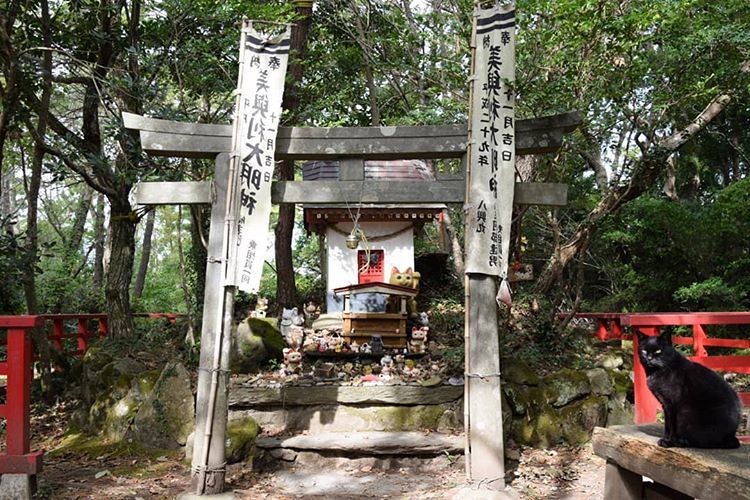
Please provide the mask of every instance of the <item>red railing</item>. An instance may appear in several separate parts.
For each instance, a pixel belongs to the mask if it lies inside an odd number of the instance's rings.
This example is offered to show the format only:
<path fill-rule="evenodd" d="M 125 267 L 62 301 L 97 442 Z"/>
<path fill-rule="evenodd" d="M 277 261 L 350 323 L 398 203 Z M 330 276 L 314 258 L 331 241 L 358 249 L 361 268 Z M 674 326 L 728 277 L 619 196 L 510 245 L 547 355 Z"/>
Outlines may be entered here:
<path fill-rule="evenodd" d="M 0 363 L 0 375 L 7 376 L 5 404 L 0 404 L 0 418 L 5 419 L 5 453 L 0 453 L 0 476 L 4 473 L 15 473 L 35 475 L 41 470 L 42 452 L 30 452 L 30 421 L 29 416 L 33 353 L 30 329 L 43 326 L 49 320 L 52 324 L 52 333 L 47 337 L 54 348 L 72 355 L 82 355 L 87 351 L 92 337 L 102 339 L 108 334 L 107 314 L 55 314 L 32 316 L 0 316 L 0 330 L 6 330 L 6 360 Z M 180 314 L 166 313 L 143 313 L 133 315 L 137 317 L 163 318 L 171 323 L 175 323 Z M 65 351 L 65 340 L 76 338 L 77 350 Z M 66 333 L 65 322 L 76 322 L 76 333 Z"/>
<path fill-rule="evenodd" d="M 30 421 L 29 416 L 32 354 L 31 329 L 43 325 L 43 318 L 36 316 L 0 316 L 0 328 L 7 331 L 7 349 L 6 360 L 0 363 L 0 374 L 5 375 L 7 379 L 5 404 L 0 404 L 0 417 L 5 418 L 5 452 L 0 454 L 0 473 L 37 474 L 42 468 L 42 452 L 30 452 Z"/>
<path fill-rule="evenodd" d="M 102 313 L 93 314 L 52 314 L 40 315 L 44 320 L 52 322 L 52 333 L 48 337 L 53 347 L 63 352 L 73 355 L 83 355 L 88 348 L 92 338 L 104 339 L 108 334 L 108 328 L 107 315 Z M 152 318 L 156 319 L 162 318 L 173 324 L 183 314 L 173 313 L 134 313 L 133 317 Z M 65 339 L 76 339 L 77 349 L 71 351 L 65 350 L 64 343 Z M 75 333 L 66 332 L 65 323 L 75 322 L 76 326 Z"/>
<path fill-rule="evenodd" d="M 629 339 L 633 341 L 634 389 L 635 395 L 635 423 L 648 423 L 655 422 L 660 405 L 647 387 L 645 371 L 638 356 L 638 336 L 623 333 L 624 326 L 647 335 L 658 335 L 663 326 L 692 326 L 692 337 L 672 336 L 673 343 L 693 346 L 693 356 L 688 359 L 716 370 L 750 374 L 750 355 L 710 355 L 705 347 L 717 347 L 743 349 L 750 348 L 750 340 L 709 337 L 706 333 L 705 325 L 750 325 L 750 312 L 712 312 L 672 313 L 576 313 L 574 317 L 595 320 L 597 327 L 596 335 L 600 340 Z M 739 393 L 740 398 L 745 406 L 750 406 L 750 393 Z"/>

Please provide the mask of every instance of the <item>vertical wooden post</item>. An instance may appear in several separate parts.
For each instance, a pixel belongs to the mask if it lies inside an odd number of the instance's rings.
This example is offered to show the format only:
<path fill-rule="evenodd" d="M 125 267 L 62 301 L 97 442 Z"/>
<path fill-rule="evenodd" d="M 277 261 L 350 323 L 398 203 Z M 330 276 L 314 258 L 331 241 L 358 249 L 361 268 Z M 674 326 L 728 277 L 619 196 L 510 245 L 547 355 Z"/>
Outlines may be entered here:
<path fill-rule="evenodd" d="M 222 251 L 224 234 L 226 193 L 229 167 L 229 155 L 224 153 L 217 156 L 214 179 L 215 195 L 212 206 L 209 236 L 202 329 L 201 334 L 201 348 L 196 401 L 196 424 L 192 462 L 192 489 L 204 494 L 222 493 L 224 489 L 225 473 L 225 434 L 227 418 L 228 358 L 230 339 L 230 331 L 227 324 L 231 322 L 234 288 L 224 286 L 223 259 Z M 217 343 L 221 343 L 221 362 L 219 370 L 219 385 L 216 396 L 210 428 L 208 411 L 214 355 Z M 208 444 L 208 464 L 205 468 L 201 462 L 204 455 L 204 444 L 207 433 L 210 437 Z M 224 333 L 215 331 L 217 323 L 214 318 L 222 314 Z"/>
<path fill-rule="evenodd" d="M 707 357 L 708 355 L 707 351 L 704 344 L 705 343 L 706 335 L 704 328 L 701 324 L 696 323 L 692 325 L 693 339 L 693 356 L 698 357 Z"/>
<path fill-rule="evenodd" d="M 88 340 L 89 336 L 88 327 L 88 319 L 84 317 L 79 317 L 77 320 L 77 349 L 80 354 L 84 354 L 87 349 Z"/>
<path fill-rule="evenodd" d="M 633 347 L 634 394 L 635 398 L 635 423 L 638 424 L 656 422 L 657 410 L 659 407 L 659 403 L 648 388 L 646 378 L 645 370 L 642 365 L 638 353 L 639 349 L 638 334 L 632 335 Z M 638 330 L 645 334 L 652 335 L 658 335 L 658 327 L 639 327 Z"/>
<path fill-rule="evenodd" d="M 626 469 L 622 468 L 615 463 L 608 460 L 606 464 L 605 477 L 605 487 L 604 498 L 611 500 L 641 500 L 643 492 L 643 481 L 641 476 Z"/>
<path fill-rule="evenodd" d="M 6 453 L 10 456 L 21 456 L 29 453 L 29 414 L 31 371 L 31 359 L 32 351 L 30 334 L 26 328 L 9 328 L 7 334 L 7 396 L 5 408 L 6 426 Z"/>
<path fill-rule="evenodd" d="M 61 318 L 53 318 L 52 334 L 50 337 L 53 347 L 62 353 L 64 352 L 63 341 L 63 334 L 64 330 L 63 321 Z"/>
<path fill-rule="evenodd" d="M 106 315 L 98 318 L 98 332 L 100 340 L 104 340 L 108 333 L 108 328 L 107 319 Z"/>
<path fill-rule="evenodd" d="M 470 340 L 468 362 L 466 369 L 469 400 L 464 402 L 469 408 L 469 419 L 468 426 L 470 449 L 468 468 L 472 481 L 479 481 L 495 490 L 505 489 L 504 474 L 504 454 L 500 381 L 500 360 L 496 298 L 497 290 L 497 277 L 480 274 L 469 274 L 467 282 L 469 295 L 468 314 L 468 324 Z"/>

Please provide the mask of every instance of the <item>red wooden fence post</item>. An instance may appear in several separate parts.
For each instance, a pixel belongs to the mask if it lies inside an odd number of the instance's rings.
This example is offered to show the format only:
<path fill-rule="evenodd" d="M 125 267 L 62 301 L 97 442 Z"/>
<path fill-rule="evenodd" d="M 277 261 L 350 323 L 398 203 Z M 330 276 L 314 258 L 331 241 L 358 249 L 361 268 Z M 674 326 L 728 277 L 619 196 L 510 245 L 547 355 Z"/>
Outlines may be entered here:
<path fill-rule="evenodd" d="M 697 357 L 707 357 L 708 354 L 704 346 L 705 341 L 706 337 L 705 330 L 701 324 L 694 324 L 692 328 L 693 332 L 693 355 Z"/>
<path fill-rule="evenodd" d="M 78 318 L 77 323 L 77 342 L 78 352 L 82 354 L 86 352 L 87 348 L 89 334 L 88 329 L 88 320 L 85 318 Z"/>
<path fill-rule="evenodd" d="M 102 340 L 106 337 L 108 333 L 108 328 L 107 317 L 106 315 L 104 316 L 99 317 L 98 322 L 98 331 L 100 340 Z"/>
<path fill-rule="evenodd" d="M 43 318 L 36 316 L 0 316 L 0 326 L 7 328 L 7 360 L 0 364 L 3 373 L 7 375 L 6 400 L 4 405 L 0 405 L 0 411 L 6 422 L 5 453 L 0 454 L 0 474 L 36 474 L 41 468 L 41 452 L 30 453 L 30 424 L 29 417 L 32 351 L 30 329 L 43 325 Z"/>
<path fill-rule="evenodd" d="M 51 340 L 53 347 L 60 351 L 60 352 L 64 352 L 63 341 L 64 328 L 63 324 L 63 320 L 59 318 L 56 318 L 51 321 L 53 321 L 52 330 L 52 335 L 48 338 Z"/>
<path fill-rule="evenodd" d="M 633 338 L 633 356 L 634 378 L 635 412 L 635 423 L 638 424 L 656 422 L 657 411 L 660 406 L 658 402 L 649 389 L 647 385 L 645 370 L 642 365 L 638 354 L 639 350 L 638 335 L 634 333 Z M 659 331 L 658 327 L 639 327 L 638 330 L 643 333 L 649 335 L 658 335 Z"/>
<path fill-rule="evenodd" d="M 26 455 L 29 451 L 29 414 L 31 374 L 29 368 L 31 364 L 31 355 L 32 351 L 30 335 L 27 334 L 27 330 L 22 328 L 13 328 L 8 330 L 7 356 L 8 370 L 6 405 L 6 443 L 8 455 Z"/>

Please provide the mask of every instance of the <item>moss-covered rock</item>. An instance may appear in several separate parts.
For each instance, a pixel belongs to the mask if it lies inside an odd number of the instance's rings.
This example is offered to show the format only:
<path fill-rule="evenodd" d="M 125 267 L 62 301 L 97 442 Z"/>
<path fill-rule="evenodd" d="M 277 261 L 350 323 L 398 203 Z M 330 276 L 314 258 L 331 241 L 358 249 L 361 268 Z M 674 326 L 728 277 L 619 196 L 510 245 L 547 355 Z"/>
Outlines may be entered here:
<path fill-rule="evenodd" d="M 110 402 L 105 411 L 105 417 L 100 433 L 106 438 L 114 441 L 124 439 L 132 423 L 141 406 L 152 393 L 154 386 L 160 375 L 158 371 L 147 371 L 132 377 L 128 377 L 128 389 L 126 394 L 118 400 Z"/>
<path fill-rule="evenodd" d="M 606 424 L 607 426 L 631 424 L 634 422 L 634 405 L 624 397 L 613 397 L 608 400 L 607 405 L 607 417 Z"/>
<path fill-rule="evenodd" d="M 562 435 L 561 426 L 561 421 L 556 410 L 549 406 L 545 406 L 538 414 L 530 418 L 513 419 L 511 435 L 517 444 L 540 447 L 550 447 L 560 441 Z"/>
<path fill-rule="evenodd" d="M 608 395 L 612 393 L 614 385 L 608 372 L 602 368 L 594 368 L 585 372 L 589 380 L 592 392 L 598 395 Z"/>
<path fill-rule="evenodd" d="M 181 363 L 168 363 L 162 371 L 149 396 L 140 406 L 128 432 L 128 437 L 145 446 L 157 447 L 167 449 L 175 449 L 185 445 L 188 436 L 193 429 L 195 422 L 195 408 L 189 373 Z"/>
<path fill-rule="evenodd" d="M 504 380 L 517 384 L 528 385 L 538 385 L 541 383 L 541 379 L 536 373 L 536 372 L 523 362 L 515 359 L 504 359 L 502 363 L 502 371 Z"/>
<path fill-rule="evenodd" d="M 563 439 L 568 443 L 574 445 L 578 445 L 589 441 L 594 427 L 605 425 L 607 416 L 607 398 L 603 396 L 591 396 L 591 397 L 578 401 L 559 410 L 559 414 Z"/>
<path fill-rule="evenodd" d="M 240 323 L 233 332 L 232 337 L 233 350 L 230 359 L 230 369 L 235 373 L 251 373 L 259 371 L 263 365 L 272 359 L 281 360 L 285 342 L 281 333 L 275 326 L 276 320 L 272 318 L 249 318 Z"/>
<path fill-rule="evenodd" d="M 633 399 L 634 395 L 634 388 L 630 373 L 616 370 L 607 370 L 613 382 L 613 393 L 618 395 L 623 395 L 629 399 Z"/>
<path fill-rule="evenodd" d="M 591 385 L 588 377 L 585 372 L 581 372 L 570 369 L 564 369 L 546 376 L 544 380 L 546 399 L 548 403 L 555 407 L 561 407 L 571 402 L 582 398 L 591 393 Z"/>
<path fill-rule="evenodd" d="M 247 461 L 249 466 L 252 467 L 252 460 L 255 454 L 255 440 L 260 431 L 260 426 L 252 417 L 246 416 L 245 417 L 229 421 L 226 430 L 226 448 L 225 450 L 227 463 L 235 463 Z"/>
<path fill-rule="evenodd" d="M 535 414 L 535 410 L 547 405 L 545 391 L 543 386 L 529 386 L 512 383 L 503 384 L 503 391 L 507 399 L 513 414 L 520 415 Z"/>

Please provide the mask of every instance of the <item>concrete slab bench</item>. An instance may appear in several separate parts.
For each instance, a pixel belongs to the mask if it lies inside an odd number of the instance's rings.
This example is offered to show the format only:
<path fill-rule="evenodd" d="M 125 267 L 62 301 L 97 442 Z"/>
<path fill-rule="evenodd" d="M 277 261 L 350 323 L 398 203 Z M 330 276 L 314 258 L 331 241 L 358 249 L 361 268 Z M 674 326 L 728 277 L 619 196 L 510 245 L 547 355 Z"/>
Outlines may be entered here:
<path fill-rule="evenodd" d="M 605 485 L 605 498 L 609 500 L 653 498 L 697 498 L 704 500 L 750 499 L 750 445 L 744 444 L 738 449 L 730 450 L 683 448 L 665 448 L 658 446 L 657 441 L 663 434 L 663 427 L 658 424 L 613 426 L 609 428 L 595 428 L 592 441 L 594 453 L 606 460 Z M 648 477 L 653 483 L 643 480 Z"/>

